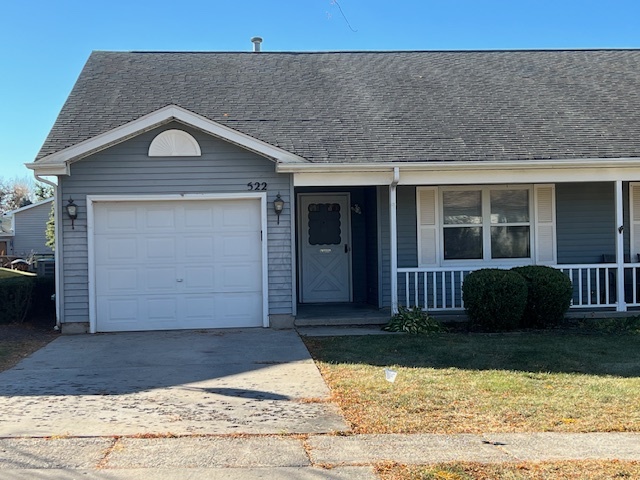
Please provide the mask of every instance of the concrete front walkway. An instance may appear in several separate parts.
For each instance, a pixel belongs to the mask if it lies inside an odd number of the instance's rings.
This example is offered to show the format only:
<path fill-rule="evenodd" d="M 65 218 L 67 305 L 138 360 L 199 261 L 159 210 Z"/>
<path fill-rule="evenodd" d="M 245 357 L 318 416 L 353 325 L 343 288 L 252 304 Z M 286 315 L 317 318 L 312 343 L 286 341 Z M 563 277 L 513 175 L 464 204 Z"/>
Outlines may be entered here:
<path fill-rule="evenodd" d="M 373 467 L 376 463 L 389 461 L 406 464 L 422 464 L 456 461 L 468 461 L 490 463 L 537 461 L 601 459 L 640 460 L 640 434 L 620 433 L 596 433 L 582 434 L 539 433 L 535 434 L 441 435 L 365 435 L 255 436 L 237 437 L 221 436 L 166 438 L 108 438 L 0 439 L 0 478 L 25 479 L 87 479 L 114 480 L 153 478 L 159 480 L 186 478 L 193 480 L 208 479 L 333 479 L 372 480 L 377 478 Z"/>
<path fill-rule="evenodd" d="M 330 432 L 348 429 L 337 407 L 324 401 L 330 393 L 296 332 L 267 329 L 244 329 L 104 334 L 60 337 L 10 370 L 0 373 L 0 437 L 86 436 L 90 437 L 157 434 L 175 435 L 245 433 L 249 434 Z"/>

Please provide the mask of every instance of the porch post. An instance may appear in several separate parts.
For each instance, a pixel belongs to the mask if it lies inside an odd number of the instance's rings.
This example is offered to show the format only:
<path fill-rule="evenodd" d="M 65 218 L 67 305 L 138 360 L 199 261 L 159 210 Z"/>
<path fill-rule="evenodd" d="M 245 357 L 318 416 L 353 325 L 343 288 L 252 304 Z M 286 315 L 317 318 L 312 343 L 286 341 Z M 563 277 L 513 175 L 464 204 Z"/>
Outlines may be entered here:
<path fill-rule="evenodd" d="M 398 313 L 398 293 L 397 238 L 397 211 L 396 190 L 399 179 L 399 168 L 394 166 L 394 177 L 389 189 L 390 232 L 390 254 L 391 290 L 391 306 L 392 314 Z"/>
<path fill-rule="evenodd" d="M 627 309 L 625 301 L 624 268 L 624 242 L 623 227 L 624 223 L 623 210 L 623 196 L 622 181 L 618 179 L 615 183 L 616 212 L 615 216 L 616 222 L 616 252 L 617 274 L 616 282 L 617 304 L 617 311 L 621 312 L 625 312 Z"/>

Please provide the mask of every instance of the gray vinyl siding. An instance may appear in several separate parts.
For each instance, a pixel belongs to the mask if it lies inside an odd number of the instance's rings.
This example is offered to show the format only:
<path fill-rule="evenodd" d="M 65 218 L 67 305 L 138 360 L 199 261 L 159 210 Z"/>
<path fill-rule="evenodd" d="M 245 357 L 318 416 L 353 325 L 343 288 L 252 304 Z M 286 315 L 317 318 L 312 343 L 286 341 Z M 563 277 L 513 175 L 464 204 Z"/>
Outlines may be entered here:
<path fill-rule="evenodd" d="M 416 186 L 399 186 L 397 189 L 397 204 L 398 208 L 397 217 L 398 241 L 398 267 L 415 267 L 418 265 L 417 246 L 417 219 L 416 190 Z"/>
<path fill-rule="evenodd" d="M 396 194 L 397 210 L 398 254 L 398 268 L 417 266 L 417 243 L 416 186 L 398 186 Z M 381 197 L 379 202 L 381 226 L 382 262 L 382 307 L 389 307 L 391 303 L 390 280 L 390 246 L 389 199 L 388 187 L 380 187 L 379 192 Z"/>
<path fill-rule="evenodd" d="M 47 239 L 45 234 L 46 226 L 51 210 L 52 201 L 23 210 L 14 214 L 14 231 L 15 229 L 13 251 L 15 255 L 28 255 L 33 252 L 39 254 L 52 254 L 53 252 L 46 244 Z"/>
<path fill-rule="evenodd" d="M 379 186 L 377 190 L 378 196 L 378 214 L 380 238 L 380 264 L 381 271 L 380 280 L 381 284 L 380 289 L 380 307 L 388 307 L 391 305 L 390 274 L 390 223 L 389 200 L 389 187 L 383 186 Z"/>
<path fill-rule="evenodd" d="M 275 163 L 258 155 L 196 130 L 177 124 L 170 124 L 145 133 L 75 163 L 71 166 L 71 176 L 60 177 L 60 194 L 63 199 L 72 197 L 78 206 L 79 213 L 73 230 L 67 215 L 61 215 L 63 223 L 63 322 L 88 322 L 88 263 L 86 195 L 186 194 L 235 193 L 248 193 L 247 182 L 267 182 L 267 210 L 269 285 L 269 314 L 292 314 L 291 204 L 291 176 L 275 173 Z M 202 150 L 202 157 L 147 157 L 148 147 L 153 138 L 162 130 L 177 128 L 188 132 L 196 138 Z M 279 192 L 286 204 L 278 224 L 271 204 Z"/>
<path fill-rule="evenodd" d="M 376 188 L 372 187 L 365 190 L 364 216 L 366 225 L 365 240 L 366 244 L 365 248 L 366 252 L 366 268 L 367 288 L 366 303 L 377 306 L 379 305 L 378 248 L 377 202 Z"/>
<path fill-rule="evenodd" d="M 602 263 L 604 254 L 615 255 L 615 184 L 611 182 L 600 182 L 598 183 L 562 183 L 556 184 L 556 223 L 558 264 Z"/>

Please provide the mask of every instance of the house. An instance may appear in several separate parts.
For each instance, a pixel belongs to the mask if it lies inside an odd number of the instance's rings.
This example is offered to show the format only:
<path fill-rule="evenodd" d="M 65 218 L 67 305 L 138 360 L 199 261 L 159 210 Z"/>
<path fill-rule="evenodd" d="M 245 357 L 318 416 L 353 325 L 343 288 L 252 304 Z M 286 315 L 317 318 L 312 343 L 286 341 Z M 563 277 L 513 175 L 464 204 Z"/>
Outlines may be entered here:
<path fill-rule="evenodd" d="M 27 165 L 39 178 L 57 176 L 58 311 L 63 331 L 109 331 L 293 325 L 299 309 L 311 304 L 351 303 L 395 310 L 401 305 L 420 305 L 436 313 L 462 310 L 461 285 L 465 275 L 478 268 L 533 264 L 554 266 L 569 275 L 574 285 L 573 309 L 624 311 L 640 306 L 638 294 L 640 239 L 640 50 L 576 50 L 572 51 L 424 51 L 288 53 L 93 52 L 35 161 Z M 73 219 L 64 211 L 67 203 L 78 209 Z"/>
<path fill-rule="evenodd" d="M 53 198 L 48 198 L 8 212 L 2 215 L 0 226 L 0 256 L 13 256 L 25 258 L 32 254 L 53 255 L 52 249 L 46 245 L 47 240 L 45 233 L 53 202 Z"/>

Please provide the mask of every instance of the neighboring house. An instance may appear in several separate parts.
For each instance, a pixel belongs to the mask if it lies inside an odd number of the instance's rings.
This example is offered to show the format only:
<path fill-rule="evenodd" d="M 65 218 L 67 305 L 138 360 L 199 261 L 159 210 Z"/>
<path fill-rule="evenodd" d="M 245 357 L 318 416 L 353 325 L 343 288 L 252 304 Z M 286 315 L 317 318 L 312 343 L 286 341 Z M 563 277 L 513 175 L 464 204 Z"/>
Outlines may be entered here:
<path fill-rule="evenodd" d="M 52 249 L 46 245 L 46 225 L 49 219 L 53 198 L 49 198 L 5 213 L 0 224 L 0 255 L 16 256 L 25 258 L 32 254 L 48 255 L 53 254 Z"/>
<path fill-rule="evenodd" d="M 640 239 L 640 50 L 590 50 L 582 51 L 352 52 L 322 53 L 187 53 L 93 52 L 34 163 L 27 165 L 39 176 L 58 176 L 58 305 L 63 331 L 107 331 L 284 325 L 293 323 L 300 304 L 356 302 L 396 310 L 398 306 L 419 304 L 433 311 L 461 311 L 461 281 L 472 269 L 532 264 L 553 266 L 569 274 L 574 284 L 573 309 L 624 310 L 640 306 L 638 294 Z M 79 207 L 74 225 L 63 209 L 69 198 Z M 276 215 L 274 201 L 283 200 L 281 215 Z"/>
<path fill-rule="evenodd" d="M 3 257 L 8 256 L 13 247 L 12 243 L 13 237 L 12 219 L 3 215 L 0 215 L 0 267 L 4 266 L 5 262 Z"/>

